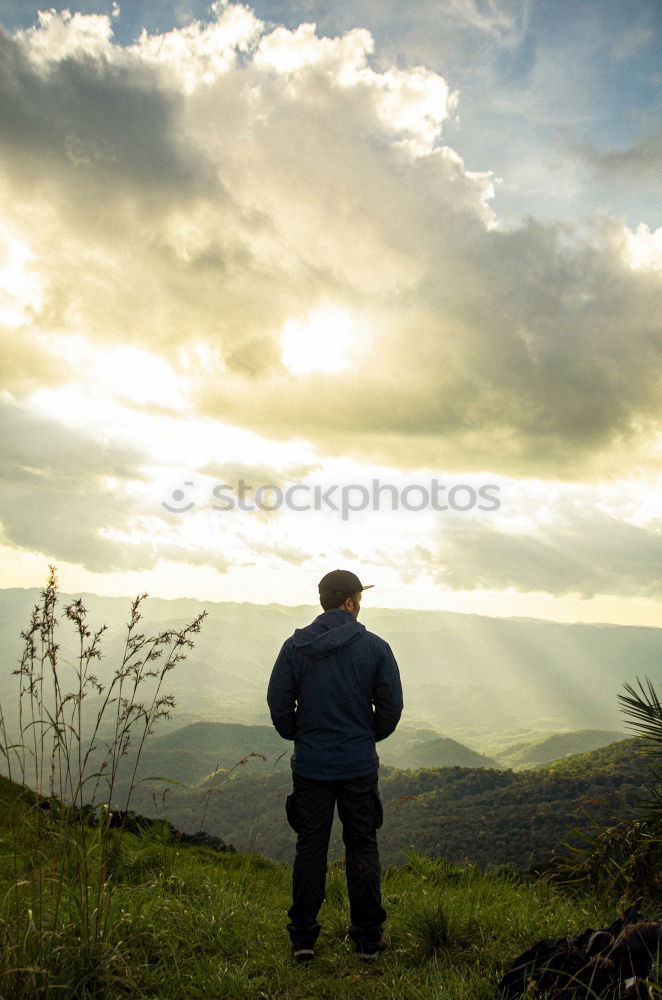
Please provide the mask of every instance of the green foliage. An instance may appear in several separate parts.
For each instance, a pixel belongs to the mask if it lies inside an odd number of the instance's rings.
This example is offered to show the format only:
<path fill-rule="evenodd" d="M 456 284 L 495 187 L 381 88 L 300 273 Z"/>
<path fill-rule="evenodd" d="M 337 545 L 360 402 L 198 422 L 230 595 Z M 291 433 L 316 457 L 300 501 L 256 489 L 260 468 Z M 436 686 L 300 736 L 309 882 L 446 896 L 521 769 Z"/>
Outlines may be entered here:
<path fill-rule="evenodd" d="M 635 815 L 636 803 L 641 793 L 641 760 L 637 739 L 629 739 L 588 753 L 571 756 L 537 771 L 520 772 L 453 767 L 406 771 L 380 768 L 380 789 L 386 817 L 379 836 L 383 863 L 397 865 L 414 844 L 420 852 L 460 862 L 467 859 L 484 867 L 502 865 L 524 870 L 544 864 L 569 827 L 582 820 L 587 804 L 602 824 L 612 825 L 623 816 Z M 207 788 L 173 789 L 161 814 L 178 827 L 192 832 L 200 828 L 204 814 L 204 829 L 219 836 L 243 852 L 258 852 L 283 862 L 291 861 L 295 836 L 285 820 L 284 802 L 292 784 L 288 761 L 270 761 L 270 770 L 254 758 L 244 767 L 218 775 L 211 797 Z M 150 789 L 147 783 L 136 790 L 135 807 L 148 813 L 151 804 Z M 341 831 L 337 822 L 331 836 L 330 858 L 343 857 Z"/>
<path fill-rule="evenodd" d="M 626 694 L 619 696 L 628 725 L 637 732 L 636 741 L 640 771 L 644 759 L 654 760 L 646 795 L 637 794 L 634 814 L 613 824 L 603 824 L 593 815 L 588 814 L 586 825 L 572 829 L 560 846 L 557 856 L 549 867 L 548 876 L 564 886 L 599 892 L 606 898 L 618 900 L 622 906 L 635 905 L 662 916 L 662 767 L 662 705 L 651 681 L 642 682 L 637 679 L 637 685 L 624 684 Z"/>
<path fill-rule="evenodd" d="M 0 995 L 13 998 L 58 997 L 69 1000 L 91 995 L 104 1000 L 173 1000 L 221 997 L 231 1000 L 389 1000 L 414 997 L 453 1000 L 492 999 L 496 983 L 511 960 L 539 937 L 577 932 L 589 924 L 599 926 L 613 919 L 613 911 L 588 896 L 578 903 L 530 880 L 486 873 L 472 865 L 454 863 L 410 852 L 403 867 L 386 866 L 383 875 L 383 894 L 392 946 L 376 966 L 361 966 L 346 933 L 349 924 L 344 865 L 331 864 L 327 879 L 327 896 L 319 917 L 323 926 L 313 967 L 302 969 L 292 961 L 286 928 L 291 886 L 291 867 L 266 858 L 163 843 L 163 838 L 111 830 L 116 860 L 108 877 L 112 884 L 105 934 L 95 953 L 84 950 L 80 935 L 81 919 L 73 904 L 75 886 L 63 893 L 67 901 L 52 941 L 58 960 L 47 966 L 37 945 L 38 910 L 31 906 L 31 886 L 22 885 L 25 948 L 1 981 Z M 0 913 L 0 941 L 13 920 L 9 897 Z M 57 859 L 58 842 L 45 843 L 41 866 L 47 868 Z M 6 838 L 10 827 L 4 813 L 0 818 L 0 836 Z M 11 875 L 0 877 L 0 894 L 4 899 Z M 25 836 L 35 824 L 34 815 L 26 817 Z M 53 899 L 43 896 L 46 909 Z"/>
<path fill-rule="evenodd" d="M 619 700 L 623 707 L 627 722 L 648 744 L 647 751 L 657 756 L 662 756 L 662 705 L 651 680 L 646 678 L 645 684 L 637 678 L 635 687 L 628 683 L 624 683 L 625 695 L 619 695 Z"/>
<path fill-rule="evenodd" d="M 624 907 L 632 905 L 662 916 L 662 839 L 659 827 L 655 827 L 649 820 L 626 821 L 606 827 L 594 821 L 587 829 L 575 830 L 561 845 L 558 856 L 550 867 L 549 874 L 562 885 L 592 890 L 609 899 L 616 899 Z"/>
<path fill-rule="evenodd" d="M 637 677 L 636 686 L 624 684 L 626 694 L 619 697 L 626 719 L 626 724 L 634 729 L 641 741 L 641 748 L 649 763 L 650 780 L 646 787 L 649 797 L 643 804 L 645 814 L 657 829 L 662 829 L 662 704 L 652 682 L 648 678 L 644 684 Z"/>

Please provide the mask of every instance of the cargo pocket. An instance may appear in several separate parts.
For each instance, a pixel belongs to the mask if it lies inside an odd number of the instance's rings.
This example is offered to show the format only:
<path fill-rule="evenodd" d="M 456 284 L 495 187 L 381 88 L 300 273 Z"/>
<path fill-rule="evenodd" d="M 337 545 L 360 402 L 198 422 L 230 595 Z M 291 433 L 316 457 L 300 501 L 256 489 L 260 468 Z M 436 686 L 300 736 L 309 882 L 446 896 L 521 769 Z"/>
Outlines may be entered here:
<path fill-rule="evenodd" d="M 378 790 L 375 790 L 374 794 L 375 798 L 376 815 L 375 816 L 375 828 L 378 829 L 382 826 L 384 817 L 382 801 Z"/>
<path fill-rule="evenodd" d="M 293 792 L 286 797 L 286 814 L 288 823 L 295 832 L 298 832 L 296 814 L 296 802 L 295 793 Z"/>

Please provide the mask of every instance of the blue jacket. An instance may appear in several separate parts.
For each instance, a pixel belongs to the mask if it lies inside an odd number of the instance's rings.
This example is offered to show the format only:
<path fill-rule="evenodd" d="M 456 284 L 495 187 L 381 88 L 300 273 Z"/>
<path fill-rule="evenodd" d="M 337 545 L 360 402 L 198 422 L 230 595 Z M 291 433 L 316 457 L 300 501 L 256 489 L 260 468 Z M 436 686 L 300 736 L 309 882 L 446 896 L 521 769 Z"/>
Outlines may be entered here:
<path fill-rule="evenodd" d="M 346 610 L 334 609 L 320 614 L 309 626 L 297 630 L 284 643 L 274 666 L 268 686 L 267 699 L 274 727 L 283 738 L 294 741 L 295 749 L 291 759 L 292 770 L 305 777 L 330 780 L 365 776 L 380 766 L 374 743 L 387 737 L 396 729 L 403 709 L 402 691 L 398 666 L 388 643 L 369 631 Z"/>

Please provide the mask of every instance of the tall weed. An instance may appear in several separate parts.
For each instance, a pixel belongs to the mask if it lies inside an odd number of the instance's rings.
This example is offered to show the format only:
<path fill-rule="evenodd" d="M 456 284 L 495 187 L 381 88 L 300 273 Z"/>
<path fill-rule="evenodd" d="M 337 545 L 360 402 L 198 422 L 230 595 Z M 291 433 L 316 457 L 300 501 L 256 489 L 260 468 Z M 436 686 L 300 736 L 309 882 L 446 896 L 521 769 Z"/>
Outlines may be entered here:
<path fill-rule="evenodd" d="M 0 898 L 0 961 L 3 989 L 9 987 L 12 998 L 61 995 L 64 988 L 81 998 L 109 990 L 131 989 L 132 978 L 117 941 L 110 945 L 109 923 L 118 875 L 158 868 L 164 857 L 158 844 L 145 845 L 131 858 L 122 852 L 117 830 L 111 829 L 111 807 L 121 764 L 131 751 L 131 773 L 123 814 L 126 818 L 143 748 L 159 719 L 169 717 L 175 699 L 162 691 L 166 675 L 185 658 L 207 612 L 203 612 L 183 628 L 163 630 L 151 636 L 139 630 L 146 593 L 132 601 L 121 658 L 105 685 L 91 668 L 102 658 L 102 637 L 107 627 L 91 629 L 82 599 L 74 599 L 60 613 L 56 570 L 51 566 L 48 581 L 22 635 L 24 645 L 19 665 L 13 672 L 18 680 L 17 732 L 0 704 L 1 764 L 12 785 L 3 785 L 8 810 L 5 820 L 11 869 L 9 885 Z M 62 617 L 73 632 L 74 658 L 69 661 L 58 642 Z M 101 737 L 110 724 L 110 737 Z"/>

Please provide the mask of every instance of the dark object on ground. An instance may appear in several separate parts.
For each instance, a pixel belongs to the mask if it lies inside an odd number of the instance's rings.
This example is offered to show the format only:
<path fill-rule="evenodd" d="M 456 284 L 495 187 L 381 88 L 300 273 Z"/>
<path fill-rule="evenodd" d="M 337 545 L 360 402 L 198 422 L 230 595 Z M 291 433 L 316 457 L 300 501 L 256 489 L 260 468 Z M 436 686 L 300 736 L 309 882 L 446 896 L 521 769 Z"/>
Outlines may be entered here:
<path fill-rule="evenodd" d="M 154 828 L 167 830 L 168 838 L 171 843 L 179 843 L 207 847 L 218 852 L 235 852 L 235 848 L 231 845 L 226 845 L 221 838 L 210 835 L 203 831 L 190 834 L 179 831 L 170 822 L 163 820 L 153 820 L 131 811 L 114 810 L 108 810 L 108 828 L 120 828 L 127 832 L 139 834 L 148 833 Z"/>
<path fill-rule="evenodd" d="M 235 848 L 231 845 L 227 845 L 221 838 L 214 836 L 202 831 L 191 834 L 184 833 L 173 828 L 173 836 L 175 840 L 181 843 L 191 845 L 203 846 L 219 852 L 224 851 L 235 852 Z"/>
<path fill-rule="evenodd" d="M 542 940 L 518 957 L 500 982 L 497 993 L 498 1000 L 520 1000 L 523 996 L 543 996 L 548 1000 L 638 1000 L 649 996 L 646 980 L 653 981 L 658 973 L 662 951 L 662 922 L 650 922 L 636 909 L 632 908 L 608 928 L 597 930 L 589 929 L 575 936 Z"/>
<path fill-rule="evenodd" d="M 377 959 L 383 952 L 389 948 L 391 942 L 388 936 L 384 932 L 376 942 L 364 945 L 357 948 L 358 956 L 361 960 L 368 961 Z"/>
<path fill-rule="evenodd" d="M 202 831 L 190 834 L 180 831 L 168 821 L 148 818 L 131 810 L 107 809 L 105 813 L 106 828 L 117 829 L 136 834 L 150 833 L 155 829 L 160 833 L 165 832 L 169 843 L 174 843 L 206 847 L 217 852 L 237 853 L 233 846 L 225 843 L 221 838 Z M 79 807 L 65 806 L 54 796 L 47 799 L 40 799 L 33 804 L 34 809 L 56 821 L 63 818 L 69 822 L 97 826 L 101 820 L 99 810 L 88 804 Z"/>

